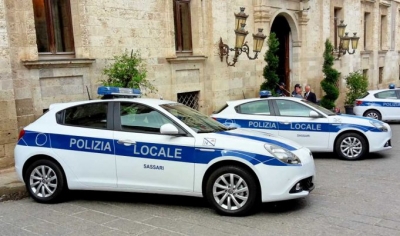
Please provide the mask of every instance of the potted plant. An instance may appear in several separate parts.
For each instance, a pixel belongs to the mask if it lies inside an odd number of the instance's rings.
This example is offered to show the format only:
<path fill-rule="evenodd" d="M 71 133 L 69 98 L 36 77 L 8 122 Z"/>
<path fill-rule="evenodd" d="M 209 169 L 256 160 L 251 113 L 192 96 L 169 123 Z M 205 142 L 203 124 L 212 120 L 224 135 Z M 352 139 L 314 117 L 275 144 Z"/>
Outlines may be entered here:
<path fill-rule="evenodd" d="M 368 78 L 360 72 L 356 71 L 351 73 L 345 78 L 347 91 L 346 94 L 345 102 L 345 106 L 346 114 L 354 114 L 353 111 L 354 103 L 356 99 L 360 98 L 367 92 L 368 86 Z"/>
<path fill-rule="evenodd" d="M 103 69 L 103 74 L 109 78 L 101 81 L 103 86 L 109 86 L 129 88 L 144 89 L 150 93 L 158 91 L 153 84 L 146 78 L 147 74 L 146 64 L 138 51 L 134 52 L 132 49 L 130 55 L 125 51 L 120 55 L 114 56 L 114 62 L 110 64 L 110 65 Z"/>

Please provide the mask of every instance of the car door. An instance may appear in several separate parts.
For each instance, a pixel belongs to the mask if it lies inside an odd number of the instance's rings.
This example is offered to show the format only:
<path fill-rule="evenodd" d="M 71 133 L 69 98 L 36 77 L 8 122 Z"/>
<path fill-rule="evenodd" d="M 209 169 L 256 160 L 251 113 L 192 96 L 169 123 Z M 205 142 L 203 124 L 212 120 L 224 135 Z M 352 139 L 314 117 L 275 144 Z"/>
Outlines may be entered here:
<path fill-rule="evenodd" d="M 112 104 L 106 101 L 100 102 L 83 104 L 71 107 L 61 111 L 57 114 L 59 126 L 50 136 L 53 150 L 58 155 L 74 174 L 75 177 L 78 182 L 87 186 L 100 187 L 116 187 L 116 177 L 115 158 L 113 145 L 112 114 Z"/>
<path fill-rule="evenodd" d="M 224 124 L 231 127 L 234 123 L 237 127 L 250 129 L 258 131 L 265 131 L 273 134 L 278 135 L 278 125 L 270 107 L 268 100 L 258 100 L 256 101 L 246 102 L 235 107 L 236 114 L 234 119 L 226 119 Z"/>
<path fill-rule="evenodd" d="M 294 141 L 315 151 L 328 149 L 328 145 L 330 136 L 329 129 L 329 119 L 324 115 L 299 101 L 284 99 L 276 99 L 274 105 L 277 114 L 276 118 L 278 123 L 279 131 L 279 135 Z M 316 117 L 311 117 L 310 114 L 311 110 L 320 116 Z"/>
<path fill-rule="evenodd" d="M 400 117 L 400 100 L 399 100 L 395 90 L 394 89 L 392 90 L 388 90 L 376 93 L 374 96 L 377 102 L 381 105 L 380 110 L 382 117 L 385 117 L 385 119 L 399 119 Z"/>
<path fill-rule="evenodd" d="M 118 183 L 118 188 L 125 189 L 134 189 L 147 191 L 188 192 L 193 192 L 194 166 L 194 148 L 195 140 L 193 136 L 179 135 L 164 135 L 160 133 L 160 127 L 164 124 L 171 123 L 178 127 L 181 133 L 186 133 L 159 111 L 149 106 L 132 102 L 121 102 L 114 108 L 115 120 L 114 143 L 116 151 L 116 160 Z"/>

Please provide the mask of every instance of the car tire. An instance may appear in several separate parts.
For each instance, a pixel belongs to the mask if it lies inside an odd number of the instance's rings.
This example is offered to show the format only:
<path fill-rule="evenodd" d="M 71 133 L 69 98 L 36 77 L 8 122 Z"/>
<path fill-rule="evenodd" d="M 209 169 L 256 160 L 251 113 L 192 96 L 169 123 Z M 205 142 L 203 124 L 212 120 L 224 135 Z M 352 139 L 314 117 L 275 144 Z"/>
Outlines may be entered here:
<path fill-rule="evenodd" d="M 231 216 L 241 216 L 250 214 L 259 202 L 259 198 L 257 197 L 259 193 L 256 179 L 244 168 L 236 166 L 224 166 L 214 171 L 207 180 L 206 189 L 206 197 L 209 202 L 219 214 Z M 239 187 L 235 185 L 239 183 Z"/>
<path fill-rule="evenodd" d="M 364 117 L 368 117 L 373 118 L 379 120 L 383 119 L 382 118 L 381 113 L 379 111 L 375 110 L 369 110 L 364 113 Z"/>
<path fill-rule="evenodd" d="M 63 194 L 66 190 L 66 181 L 61 167 L 53 161 L 43 159 L 34 162 L 28 167 L 24 177 L 25 183 L 27 190 L 32 198 L 36 201 L 40 203 L 52 203 L 59 202 L 62 198 Z"/>
<path fill-rule="evenodd" d="M 335 144 L 335 151 L 342 159 L 351 160 L 357 160 L 361 159 L 365 156 L 367 152 L 368 146 L 366 139 L 362 136 L 356 133 L 350 132 L 352 133 L 346 133 L 341 135 L 337 140 Z"/>

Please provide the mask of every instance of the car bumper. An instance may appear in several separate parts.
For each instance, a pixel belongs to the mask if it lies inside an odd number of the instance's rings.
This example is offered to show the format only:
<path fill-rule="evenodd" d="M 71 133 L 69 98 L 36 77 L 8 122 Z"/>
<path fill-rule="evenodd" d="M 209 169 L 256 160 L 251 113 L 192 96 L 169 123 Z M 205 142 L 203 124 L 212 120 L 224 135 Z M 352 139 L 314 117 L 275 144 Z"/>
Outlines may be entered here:
<path fill-rule="evenodd" d="M 392 135 L 392 131 L 389 125 L 385 124 L 388 130 L 387 132 L 366 132 L 365 134 L 367 137 L 369 144 L 369 152 L 375 152 L 380 151 L 387 150 L 392 148 L 391 143 Z"/>
<path fill-rule="evenodd" d="M 363 115 L 367 109 L 371 109 L 371 107 L 363 106 L 354 106 L 353 109 L 353 113 L 358 116 L 363 116 Z"/>
<path fill-rule="evenodd" d="M 301 198 L 307 196 L 314 189 L 315 169 L 314 161 L 311 153 L 308 148 L 303 148 L 293 152 L 301 159 L 301 165 L 285 166 L 270 166 L 262 164 L 257 165 L 258 171 L 260 174 L 260 183 L 262 190 L 262 202 L 269 202 Z"/>

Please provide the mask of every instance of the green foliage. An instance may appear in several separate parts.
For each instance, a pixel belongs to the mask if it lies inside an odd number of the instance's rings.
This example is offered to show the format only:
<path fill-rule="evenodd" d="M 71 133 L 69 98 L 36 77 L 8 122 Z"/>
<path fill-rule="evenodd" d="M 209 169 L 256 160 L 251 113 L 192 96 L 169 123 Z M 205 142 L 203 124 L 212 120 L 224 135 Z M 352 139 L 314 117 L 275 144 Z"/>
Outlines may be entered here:
<path fill-rule="evenodd" d="M 324 59 L 323 68 L 323 72 L 325 77 L 321 82 L 321 86 L 322 88 L 325 92 L 326 93 L 321 100 L 321 106 L 322 106 L 328 109 L 331 109 L 335 107 L 335 102 L 337 99 L 339 95 L 339 90 L 337 86 L 337 83 L 340 76 L 340 73 L 335 69 L 333 67 L 334 58 L 332 54 L 333 48 L 333 46 L 329 40 L 328 38 L 325 43 L 325 50 L 323 54 Z"/>
<path fill-rule="evenodd" d="M 346 84 L 347 90 L 345 102 L 345 105 L 353 105 L 356 99 L 361 97 L 367 92 L 368 86 L 368 78 L 359 72 L 357 71 L 352 73 L 351 73 L 345 78 L 347 85 Z"/>
<path fill-rule="evenodd" d="M 275 89 L 277 86 L 278 81 L 279 83 L 279 78 L 277 74 L 277 70 L 279 65 L 279 58 L 277 54 L 277 52 L 279 49 L 279 42 L 274 32 L 271 32 L 270 36 L 269 36 L 267 44 L 268 44 L 268 49 L 266 53 L 265 54 L 264 59 L 267 63 L 268 64 L 264 67 L 263 76 L 266 80 L 261 84 L 260 89 L 263 90 L 270 90 L 272 94 L 275 94 Z"/>
<path fill-rule="evenodd" d="M 151 93 L 157 91 L 155 87 L 146 79 L 147 73 L 146 67 L 145 63 L 141 57 L 140 53 L 138 51 L 134 52 L 132 49 L 130 56 L 126 51 L 121 55 L 114 56 L 114 62 L 103 70 L 104 75 L 108 76 L 108 79 L 101 81 L 104 86 L 111 86 L 128 88 L 145 89 Z"/>

